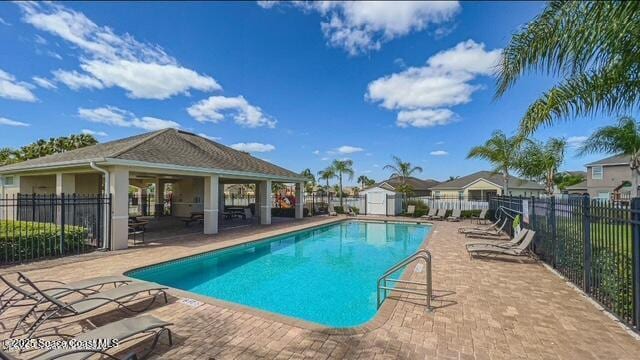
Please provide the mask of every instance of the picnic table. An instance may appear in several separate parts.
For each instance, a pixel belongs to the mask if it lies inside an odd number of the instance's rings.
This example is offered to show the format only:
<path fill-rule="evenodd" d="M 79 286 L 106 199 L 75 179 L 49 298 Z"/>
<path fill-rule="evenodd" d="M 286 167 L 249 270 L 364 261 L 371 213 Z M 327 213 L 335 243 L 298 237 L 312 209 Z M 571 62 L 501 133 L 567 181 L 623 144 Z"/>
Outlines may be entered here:
<path fill-rule="evenodd" d="M 180 219 L 185 223 L 185 227 L 189 226 L 192 222 L 203 222 L 204 220 L 204 212 L 192 212 L 189 218 Z"/>
<path fill-rule="evenodd" d="M 146 225 L 150 222 L 146 221 L 134 221 L 130 218 L 128 225 L 128 230 L 129 236 L 132 236 L 134 243 L 134 245 L 137 244 L 137 235 L 142 235 L 142 243 L 144 243 L 145 239 Z"/>

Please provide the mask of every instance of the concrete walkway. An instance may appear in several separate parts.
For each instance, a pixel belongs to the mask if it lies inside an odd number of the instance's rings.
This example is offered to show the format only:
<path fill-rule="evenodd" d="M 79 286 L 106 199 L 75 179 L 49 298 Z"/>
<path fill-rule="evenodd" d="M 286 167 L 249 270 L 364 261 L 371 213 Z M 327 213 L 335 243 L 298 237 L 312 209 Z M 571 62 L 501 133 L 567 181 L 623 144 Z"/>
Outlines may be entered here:
<path fill-rule="evenodd" d="M 458 223 L 437 222 L 427 245 L 433 255 L 435 310 L 428 313 L 419 298 L 387 302 L 380 315 L 372 324 L 356 331 L 337 331 L 211 299 L 196 308 L 178 302 L 185 293 L 172 290 L 170 304 L 156 307 L 147 312 L 173 323 L 174 347 L 160 346 L 153 356 L 165 359 L 251 359 L 259 358 L 368 359 L 593 359 L 639 359 L 640 342 L 557 276 L 535 261 L 470 260 L 464 249 L 465 238 L 457 233 Z M 92 276 L 119 274 L 133 268 L 265 237 L 279 233 L 337 220 L 333 218 L 315 218 L 263 228 L 239 229 L 208 238 L 200 235 L 162 246 L 136 249 L 73 263 L 41 263 L 24 268 L 32 278 L 53 278 L 66 281 Z M 97 312 L 77 321 L 51 324 L 55 329 L 73 332 L 107 323 L 124 316 L 115 311 Z M 0 338 L 5 339 L 16 314 L 2 315 Z M 133 345 L 138 350 L 149 343 L 138 343 Z"/>

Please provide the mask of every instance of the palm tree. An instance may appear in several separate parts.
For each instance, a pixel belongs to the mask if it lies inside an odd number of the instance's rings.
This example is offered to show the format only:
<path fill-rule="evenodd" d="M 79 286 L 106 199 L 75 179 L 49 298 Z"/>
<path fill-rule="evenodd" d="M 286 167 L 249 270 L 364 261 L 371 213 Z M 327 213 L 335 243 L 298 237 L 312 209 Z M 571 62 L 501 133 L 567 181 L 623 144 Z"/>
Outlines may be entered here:
<path fill-rule="evenodd" d="M 332 168 L 337 175 L 339 180 L 339 186 L 340 192 L 339 190 L 340 200 L 340 206 L 343 206 L 343 174 L 346 174 L 350 181 L 354 175 L 354 171 L 352 167 L 353 165 L 353 161 L 349 159 L 343 160 L 334 160 L 332 164 Z"/>
<path fill-rule="evenodd" d="M 467 159 L 473 158 L 478 159 L 483 159 L 489 161 L 494 167 L 494 172 L 502 174 L 504 183 L 503 190 L 503 195 L 509 195 L 509 170 L 516 168 L 518 157 L 518 150 L 521 143 L 522 139 L 517 137 L 508 137 L 501 131 L 495 131 L 492 135 L 490 139 L 480 146 L 473 147 L 467 156 Z"/>
<path fill-rule="evenodd" d="M 544 144 L 529 140 L 519 156 L 516 166 L 522 175 L 527 178 L 540 180 L 544 181 L 547 194 L 552 195 L 554 191 L 554 187 L 557 173 L 564 160 L 567 143 L 565 139 L 559 138 L 551 138 Z"/>
<path fill-rule="evenodd" d="M 637 52 L 640 30 L 640 1 L 562 1 L 556 0 L 550 2 L 540 14 L 515 34 L 503 52 L 503 57 L 498 68 L 498 84 L 496 96 L 501 96 L 523 75 L 529 72 L 536 71 L 563 78 L 559 83 L 546 92 L 529 107 L 520 124 L 521 133 L 528 135 L 544 124 L 550 124 L 559 119 L 589 114 L 601 110 L 611 114 L 637 107 L 640 96 L 640 57 Z"/>
<path fill-rule="evenodd" d="M 13 163 L 17 161 L 16 156 L 16 151 L 10 148 L 6 147 L 4 148 L 0 148 L 0 166 L 7 165 Z"/>
<path fill-rule="evenodd" d="M 312 192 L 314 187 L 316 183 L 316 181 L 315 177 L 312 172 L 308 167 L 299 174 L 307 179 L 305 183 L 305 191 L 309 193 Z"/>
<path fill-rule="evenodd" d="M 422 167 L 416 166 L 412 166 L 411 162 L 403 162 L 400 158 L 396 156 L 392 156 L 394 163 L 383 166 L 383 170 L 392 170 L 392 177 L 399 177 L 401 181 L 401 185 L 397 187 L 398 191 L 403 194 L 403 198 L 407 199 L 405 198 L 414 190 L 406 184 L 406 178 L 411 176 L 416 173 L 420 173 L 423 171 Z"/>
<path fill-rule="evenodd" d="M 336 174 L 334 170 L 331 166 L 330 166 L 325 169 L 318 172 L 318 178 L 326 181 L 326 188 L 328 192 L 329 190 L 329 180 L 335 178 Z"/>
<path fill-rule="evenodd" d="M 629 157 L 629 164 L 633 177 L 633 185 L 636 192 L 636 196 L 640 196 L 640 190 L 638 192 L 640 168 L 640 125 L 631 117 L 626 116 L 620 118 L 617 125 L 603 127 L 596 130 L 585 142 L 579 149 L 579 154 L 582 155 L 590 153 L 608 153 L 612 154 L 621 153 Z"/>
<path fill-rule="evenodd" d="M 362 175 L 358 177 L 357 181 L 360 185 L 361 183 L 361 189 L 364 189 L 370 181 L 370 180 L 367 176 L 363 175 Z"/>

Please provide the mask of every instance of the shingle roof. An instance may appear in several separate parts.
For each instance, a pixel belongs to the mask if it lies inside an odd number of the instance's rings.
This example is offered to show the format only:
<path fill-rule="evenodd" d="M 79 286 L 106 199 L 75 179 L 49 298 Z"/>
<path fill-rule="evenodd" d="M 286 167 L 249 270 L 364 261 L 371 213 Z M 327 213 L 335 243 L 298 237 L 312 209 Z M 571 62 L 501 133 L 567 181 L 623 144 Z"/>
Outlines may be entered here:
<path fill-rule="evenodd" d="M 501 174 L 496 174 L 490 171 L 478 171 L 478 172 L 436 185 L 431 188 L 433 190 L 440 190 L 461 189 L 480 179 L 484 179 L 502 187 L 504 184 L 503 179 Z M 510 175 L 509 180 L 509 187 L 513 189 L 544 189 L 544 186 L 535 182 L 518 178 Z"/>
<path fill-rule="evenodd" d="M 587 166 L 598 165 L 603 165 L 624 164 L 628 164 L 630 159 L 630 156 L 622 154 L 618 154 L 596 161 L 592 162 L 586 165 Z"/>
<path fill-rule="evenodd" d="M 569 186 L 566 187 L 565 190 L 583 190 L 587 189 L 587 181 L 582 181 L 582 182 Z"/>
<path fill-rule="evenodd" d="M 292 178 L 301 178 L 299 174 L 223 145 L 188 132 L 174 129 L 165 129 L 92 146 L 0 167 L 0 172 L 20 171 L 45 166 L 50 167 L 61 166 L 70 163 L 78 163 L 108 159 L 130 160 L 150 163 L 243 172 L 257 173 Z"/>
<path fill-rule="evenodd" d="M 422 180 L 414 177 L 405 177 L 405 183 L 411 187 L 415 191 L 428 190 L 439 183 L 437 180 L 431 179 Z M 395 188 L 402 183 L 402 179 L 399 177 L 393 177 L 379 183 L 373 186 L 380 186 L 386 183 L 392 187 Z"/>

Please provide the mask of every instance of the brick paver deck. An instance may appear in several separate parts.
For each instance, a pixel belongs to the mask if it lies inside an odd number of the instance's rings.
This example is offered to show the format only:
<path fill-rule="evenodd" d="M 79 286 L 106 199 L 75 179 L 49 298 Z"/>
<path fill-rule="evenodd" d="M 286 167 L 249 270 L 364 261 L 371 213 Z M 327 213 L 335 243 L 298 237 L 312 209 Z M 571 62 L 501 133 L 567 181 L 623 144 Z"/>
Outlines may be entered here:
<path fill-rule="evenodd" d="M 297 359 L 303 358 L 398 359 L 639 359 L 640 342 L 557 276 L 535 261 L 471 260 L 464 251 L 465 238 L 457 233 L 458 223 L 437 222 L 427 244 L 433 255 L 435 310 L 428 313 L 419 298 L 388 301 L 378 317 L 372 324 L 356 331 L 337 331 L 211 299 L 197 308 L 177 302 L 185 293 L 172 290 L 170 304 L 155 307 L 147 312 L 173 323 L 174 343 L 172 347 L 160 346 L 154 354 L 155 358 L 178 359 L 252 359 L 258 358 Z M 203 235 L 192 236 L 168 245 L 138 249 L 91 258 L 81 262 L 44 262 L 0 271 L 4 273 L 21 268 L 34 278 L 51 278 L 68 281 L 94 276 L 122 273 L 133 268 L 251 240 L 336 219 L 316 218 L 264 228 L 239 229 L 208 238 Z M 79 320 L 52 324 L 53 328 L 76 333 L 89 324 L 100 325 L 124 316 L 121 312 L 113 311 L 97 311 Z M 0 338 L 5 339 L 16 315 L 9 313 L 1 317 Z M 138 350 L 149 343 L 138 343 L 133 346 Z"/>

